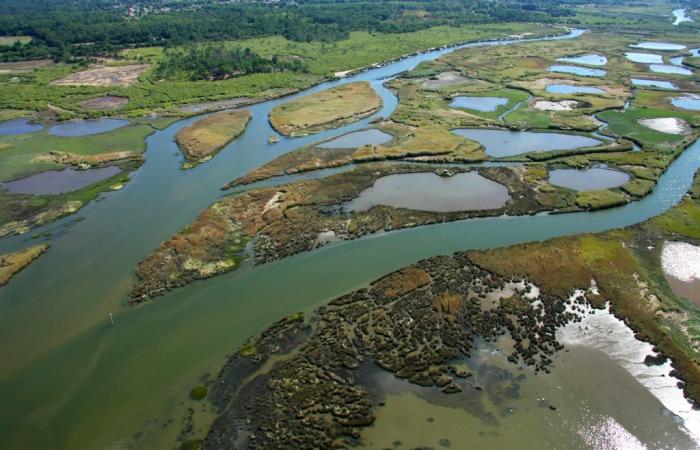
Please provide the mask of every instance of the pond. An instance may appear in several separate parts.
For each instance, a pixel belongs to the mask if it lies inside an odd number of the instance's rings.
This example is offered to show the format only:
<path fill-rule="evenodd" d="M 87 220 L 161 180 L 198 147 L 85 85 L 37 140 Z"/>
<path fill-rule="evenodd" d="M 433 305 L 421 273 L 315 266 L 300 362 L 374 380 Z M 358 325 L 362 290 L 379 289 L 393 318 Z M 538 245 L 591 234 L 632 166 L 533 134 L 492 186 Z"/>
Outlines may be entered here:
<path fill-rule="evenodd" d="M 578 67 L 574 66 L 564 65 L 554 65 L 549 67 L 548 71 L 552 72 L 563 73 L 568 73 L 582 76 L 597 77 L 602 77 L 606 75 L 606 71 L 601 69 L 595 69 Z"/>
<path fill-rule="evenodd" d="M 455 108 L 461 108 L 484 112 L 491 112 L 496 111 L 498 107 L 507 105 L 509 99 L 501 97 L 489 97 L 467 96 L 460 96 L 453 99 L 449 106 Z"/>
<path fill-rule="evenodd" d="M 663 64 L 663 56 L 649 53 L 630 52 L 626 52 L 625 55 L 627 59 L 631 61 L 636 63 L 655 64 Z"/>
<path fill-rule="evenodd" d="M 387 143 L 393 139 L 392 135 L 377 129 L 369 129 L 359 131 L 351 132 L 336 138 L 316 145 L 318 148 L 354 148 L 366 145 L 379 145 Z"/>
<path fill-rule="evenodd" d="M 564 187 L 578 191 L 588 191 L 612 188 L 620 186 L 628 182 L 630 177 L 627 173 L 615 170 L 609 169 L 603 166 L 583 170 L 573 169 L 558 169 L 549 171 L 549 183 L 553 185 Z"/>
<path fill-rule="evenodd" d="M 52 195 L 75 191 L 118 174 L 121 169 L 116 166 L 106 166 L 106 167 L 83 170 L 75 170 L 69 167 L 62 170 L 51 170 L 2 184 L 2 187 L 14 193 L 38 195 Z"/>
<path fill-rule="evenodd" d="M 669 285 L 676 294 L 691 301 L 696 305 L 700 306 L 700 247 L 684 242 L 671 242 L 667 241 L 663 245 L 661 253 L 661 264 L 664 275 Z"/>
<path fill-rule="evenodd" d="M 659 64 L 654 64 L 650 65 L 651 72 L 670 74 L 684 75 L 688 76 L 692 75 L 692 71 L 683 67 L 673 65 Z"/>
<path fill-rule="evenodd" d="M 549 93 L 560 94 L 603 94 L 606 92 L 604 90 L 596 87 L 590 86 L 580 86 L 564 84 L 551 84 L 546 87 L 545 91 Z"/>
<path fill-rule="evenodd" d="M 663 89 L 674 90 L 679 89 L 672 82 L 659 80 L 641 79 L 632 78 L 631 81 L 635 86 L 651 87 Z"/>
<path fill-rule="evenodd" d="M 629 46 L 631 47 L 651 50 L 670 51 L 676 51 L 685 49 L 686 47 L 685 45 L 669 43 L 655 42 L 641 42 L 641 43 Z"/>
<path fill-rule="evenodd" d="M 44 127 L 40 124 L 32 123 L 25 119 L 16 119 L 14 120 L 4 121 L 0 122 L 0 135 L 15 135 L 31 133 L 42 130 Z"/>
<path fill-rule="evenodd" d="M 673 23 L 673 25 L 677 26 L 681 23 L 686 22 L 692 22 L 694 21 L 691 17 L 686 14 L 686 10 L 682 8 L 679 8 L 672 11 L 673 15 L 675 19 Z"/>
<path fill-rule="evenodd" d="M 681 97 L 675 97 L 671 99 L 671 103 L 676 107 L 688 110 L 693 110 L 695 111 L 700 110 L 700 95 L 696 94 L 686 94 Z"/>
<path fill-rule="evenodd" d="M 434 173 L 424 173 L 402 174 L 391 175 L 377 179 L 372 187 L 365 190 L 357 197 L 344 205 L 350 211 L 365 211 L 376 205 L 381 205 L 425 211 L 445 212 L 474 210 L 495 209 L 503 207 L 509 198 L 508 190 L 504 185 L 488 179 L 475 172 L 462 173 L 449 177 L 442 177 Z"/>
<path fill-rule="evenodd" d="M 607 57 L 603 55 L 597 54 L 587 54 L 583 55 L 557 58 L 556 61 L 587 65 L 600 66 L 606 65 L 608 61 Z"/>
<path fill-rule="evenodd" d="M 102 119 L 82 120 L 73 120 L 52 126 L 49 130 L 49 134 L 56 136 L 69 137 L 73 137 L 90 135 L 102 133 L 114 130 L 125 126 L 129 124 L 128 120 L 121 119 L 101 118 Z"/>
<path fill-rule="evenodd" d="M 487 154 L 494 157 L 504 157 L 522 154 L 535 151 L 566 150 L 584 147 L 590 147 L 602 144 L 599 140 L 584 136 L 559 133 L 515 131 L 490 129 L 454 129 L 453 133 L 478 142 L 484 146 Z"/>

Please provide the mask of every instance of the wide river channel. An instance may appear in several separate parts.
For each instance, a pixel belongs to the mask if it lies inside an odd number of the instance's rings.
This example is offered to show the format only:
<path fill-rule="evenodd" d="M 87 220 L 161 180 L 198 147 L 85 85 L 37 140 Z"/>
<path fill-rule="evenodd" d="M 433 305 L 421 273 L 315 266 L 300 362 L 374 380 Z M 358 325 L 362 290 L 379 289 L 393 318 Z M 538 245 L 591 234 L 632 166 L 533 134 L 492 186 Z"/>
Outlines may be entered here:
<path fill-rule="evenodd" d="M 338 244 L 258 267 L 247 265 L 237 271 L 170 292 L 140 307 L 125 307 L 137 262 L 224 194 L 219 187 L 274 158 L 299 147 L 366 127 L 371 119 L 305 138 L 280 138 L 280 143 L 268 145 L 267 138 L 276 134 L 268 125 L 267 112 L 290 97 L 249 106 L 253 118 L 244 134 L 209 162 L 187 171 L 180 170 L 181 156 L 172 139 L 177 131 L 200 118 L 188 118 L 148 137 L 145 163 L 121 191 L 109 193 L 76 214 L 35 231 L 52 233 L 51 249 L 0 291 L 0 448 L 24 449 L 173 448 L 190 388 L 203 373 L 217 373 L 226 355 L 277 319 L 294 311 L 310 311 L 316 306 L 387 273 L 426 257 L 468 249 L 496 247 L 576 233 L 601 231 L 637 223 L 667 210 L 684 196 L 700 163 L 700 143 L 695 143 L 678 158 L 660 180 L 655 192 L 641 201 L 610 210 L 591 213 L 477 219 L 406 230 Z M 387 79 L 454 49 L 439 49 L 414 56 L 340 80 L 324 83 L 296 95 L 303 95 L 352 81 L 368 80 L 385 101 L 377 116 L 389 117 L 398 99 L 382 85 Z M 25 236 L 0 240 L 0 252 L 18 249 L 36 242 Z M 507 45 L 519 39 L 466 45 Z M 555 39 L 576 38 L 583 31 L 575 31 Z M 114 325 L 109 325 L 108 314 L 114 314 Z"/>

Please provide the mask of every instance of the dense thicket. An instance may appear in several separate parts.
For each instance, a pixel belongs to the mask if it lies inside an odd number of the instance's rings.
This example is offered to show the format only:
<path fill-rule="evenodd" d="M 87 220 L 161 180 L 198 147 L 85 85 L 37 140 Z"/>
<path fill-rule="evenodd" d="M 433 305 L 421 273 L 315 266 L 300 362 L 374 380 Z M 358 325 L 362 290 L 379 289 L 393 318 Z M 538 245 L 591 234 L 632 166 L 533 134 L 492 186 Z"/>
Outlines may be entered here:
<path fill-rule="evenodd" d="M 287 70 L 300 72 L 306 70 L 305 64 L 298 60 L 281 60 L 276 57 L 270 59 L 262 57 L 248 48 L 244 49 L 236 47 L 228 48 L 209 44 L 189 47 L 182 50 L 172 50 L 168 51 L 163 61 L 158 65 L 155 73 L 156 77 L 166 79 L 189 80 L 222 79 L 241 74 L 262 73 L 274 72 Z"/>
<path fill-rule="evenodd" d="M 0 35 L 29 35 L 35 39 L 28 45 L 2 48 L 0 59 L 21 59 L 42 56 L 50 56 L 58 59 L 72 55 L 97 55 L 130 45 L 173 45 L 211 40 L 236 39 L 278 34 L 297 41 L 325 40 L 330 41 L 345 38 L 350 31 L 359 30 L 382 32 L 407 32 L 442 24 L 451 25 L 508 21 L 530 21 L 547 22 L 570 12 L 556 0 L 305 0 L 300 1 L 284 0 L 272 3 L 224 2 L 209 0 L 144 0 L 137 3 L 126 3 L 115 0 L 1 0 L 0 5 Z"/>

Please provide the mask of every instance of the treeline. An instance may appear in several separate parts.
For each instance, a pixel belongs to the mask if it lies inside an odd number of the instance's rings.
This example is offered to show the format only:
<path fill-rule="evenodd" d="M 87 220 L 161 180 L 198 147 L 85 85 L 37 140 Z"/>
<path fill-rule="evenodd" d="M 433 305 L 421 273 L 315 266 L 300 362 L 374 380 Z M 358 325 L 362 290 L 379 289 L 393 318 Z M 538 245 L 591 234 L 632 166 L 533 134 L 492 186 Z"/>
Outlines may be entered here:
<path fill-rule="evenodd" d="M 294 41 L 332 41 L 346 38 L 349 32 L 359 30 L 396 33 L 414 31 L 437 25 L 455 25 L 508 21 L 521 22 L 551 22 L 571 14 L 566 5 L 554 0 L 407 0 L 401 1 L 379 0 L 282 0 L 274 3 L 224 2 L 209 0 L 182 0 L 175 2 L 152 0 L 130 3 L 113 0 L 81 0 L 77 1 L 53 0 L 1 0 L 0 5 L 0 36 L 28 35 L 34 38 L 31 43 L 18 47 L 5 47 L 0 50 L 0 59 L 23 59 L 48 56 L 56 58 L 90 55 L 104 55 L 116 49 L 128 46 L 161 45 L 179 45 L 203 41 L 239 39 L 280 34 Z"/>
<path fill-rule="evenodd" d="M 155 76 L 160 79 L 179 80 L 208 80 L 223 79 L 242 74 L 263 73 L 285 71 L 306 72 L 306 65 L 301 60 L 282 60 L 274 56 L 269 59 L 261 56 L 247 48 L 229 47 L 209 45 L 192 46 L 182 50 L 167 50 L 164 60 L 160 62 L 155 71 Z"/>

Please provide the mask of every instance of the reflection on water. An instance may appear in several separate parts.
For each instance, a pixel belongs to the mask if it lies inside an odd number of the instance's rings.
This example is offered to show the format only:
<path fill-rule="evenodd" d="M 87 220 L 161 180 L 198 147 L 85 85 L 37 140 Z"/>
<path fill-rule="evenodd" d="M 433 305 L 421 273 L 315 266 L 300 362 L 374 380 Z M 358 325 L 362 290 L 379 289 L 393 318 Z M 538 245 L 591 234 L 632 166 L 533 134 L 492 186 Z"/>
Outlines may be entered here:
<path fill-rule="evenodd" d="M 454 129 L 453 133 L 478 142 L 484 146 L 487 154 L 494 157 L 506 157 L 536 151 L 564 150 L 596 146 L 600 144 L 599 140 L 584 136 L 559 133 L 537 132 L 529 132 L 488 129 Z"/>
<path fill-rule="evenodd" d="M 474 210 L 495 209 L 503 207 L 509 197 L 507 188 L 503 185 L 485 178 L 475 172 L 462 173 L 449 177 L 442 177 L 434 173 L 424 173 L 402 174 L 391 175 L 377 179 L 372 187 L 365 190 L 357 197 L 345 205 L 348 210 L 355 211 L 365 211 L 376 205 L 382 205 L 417 210 L 442 212 Z"/>

